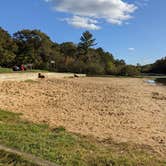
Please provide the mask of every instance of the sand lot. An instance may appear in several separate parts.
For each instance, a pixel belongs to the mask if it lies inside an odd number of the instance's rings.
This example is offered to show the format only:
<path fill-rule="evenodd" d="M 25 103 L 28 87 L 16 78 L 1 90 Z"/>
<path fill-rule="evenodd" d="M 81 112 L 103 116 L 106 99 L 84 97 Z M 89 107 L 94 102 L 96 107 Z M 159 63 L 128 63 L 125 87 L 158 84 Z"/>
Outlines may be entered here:
<path fill-rule="evenodd" d="M 12 81 L 0 82 L 0 108 L 3 109 L 15 112 L 23 113 L 23 118 L 27 119 L 34 122 L 41 122 L 48 123 L 51 127 L 64 126 L 67 130 L 85 135 L 92 135 L 99 139 L 113 139 L 118 142 L 128 142 L 128 141 L 140 144 L 150 145 L 153 149 L 166 156 L 166 87 L 162 86 L 157 86 L 146 84 L 145 79 L 129 78 L 65 78 L 67 79 L 60 78 L 58 79 L 51 79 L 41 80 L 33 82 L 29 81 L 15 82 Z"/>

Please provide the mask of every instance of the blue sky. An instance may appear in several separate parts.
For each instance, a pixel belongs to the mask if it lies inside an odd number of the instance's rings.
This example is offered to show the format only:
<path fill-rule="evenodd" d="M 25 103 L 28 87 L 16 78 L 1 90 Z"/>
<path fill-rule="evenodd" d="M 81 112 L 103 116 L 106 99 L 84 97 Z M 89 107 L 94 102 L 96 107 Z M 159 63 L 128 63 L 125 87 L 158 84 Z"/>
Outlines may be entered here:
<path fill-rule="evenodd" d="M 53 41 L 55 41 L 59 43 L 67 41 L 79 42 L 79 39 L 83 31 L 87 29 L 93 33 L 97 41 L 99 47 L 103 47 L 106 51 L 110 51 L 117 58 L 124 59 L 129 64 L 134 64 L 138 63 L 145 64 L 154 62 L 155 60 L 166 56 L 166 18 L 165 20 L 166 12 L 165 8 L 166 6 L 166 0 L 106 0 L 108 3 L 103 4 L 102 0 L 93 0 L 89 1 L 85 0 L 80 1 L 76 0 L 46 0 L 27 0 L 1 0 L 0 11 L 0 26 L 8 30 L 10 34 L 22 29 L 39 29 L 49 35 Z"/>

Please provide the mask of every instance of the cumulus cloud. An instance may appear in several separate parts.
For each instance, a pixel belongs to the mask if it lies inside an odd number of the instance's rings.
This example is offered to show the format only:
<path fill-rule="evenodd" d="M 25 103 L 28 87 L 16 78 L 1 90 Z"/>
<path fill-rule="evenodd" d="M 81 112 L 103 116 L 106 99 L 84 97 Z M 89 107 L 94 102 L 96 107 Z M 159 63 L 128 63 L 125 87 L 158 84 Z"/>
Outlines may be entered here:
<path fill-rule="evenodd" d="M 83 1 L 75 0 L 44 0 L 47 2 L 52 2 L 53 6 L 54 9 L 59 12 L 68 13 L 73 15 L 71 18 L 65 19 L 67 23 L 72 25 L 76 27 L 91 29 L 95 30 L 100 29 L 99 22 L 100 21 L 97 21 L 101 19 L 109 23 L 117 25 L 120 25 L 127 20 L 132 18 L 132 13 L 137 9 L 136 5 L 127 3 L 122 0 L 81 0 Z"/>

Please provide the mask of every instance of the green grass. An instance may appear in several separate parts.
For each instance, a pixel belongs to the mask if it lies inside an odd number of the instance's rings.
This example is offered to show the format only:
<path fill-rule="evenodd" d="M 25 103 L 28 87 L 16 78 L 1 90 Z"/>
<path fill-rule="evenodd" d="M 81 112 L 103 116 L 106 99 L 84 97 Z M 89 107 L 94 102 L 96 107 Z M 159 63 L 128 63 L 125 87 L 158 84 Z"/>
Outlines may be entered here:
<path fill-rule="evenodd" d="M 8 68 L 1 68 L 0 66 L 0 73 L 12 73 L 14 71 L 12 69 Z"/>
<path fill-rule="evenodd" d="M 30 72 L 35 73 L 43 72 L 41 73 L 46 72 L 50 72 L 46 70 L 40 70 L 36 69 L 24 71 L 23 72 L 21 71 L 16 71 L 16 72 L 11 69 L 13 68 L 1 68 L 0 66 L 0 73 L 27 73 L 29 72 L 32 73 Z"/>
<path fill-rule="evenodd" d="M 157 154 L 152 151 L 150 147 L 142 146 L 138 145 L 134 145 L 130 143 L 124 143 L 118 144 L 114 142 L 110 139 L 100 142 L 91 137 L 86 137 L 68 132 L 62 127 L 51 129 L 46 125 L 42 124 L 35 124 L 24 121 L 19 118 L 20 115 L 4 111 L 0 111 L 0 144 L 15 148 L 19 150 L 24 152 L 33 154 L 44 159 L 49 160 L 56 163 L 56 164 L 68 166 L 162 166 L 166 165 L 166 161 L 163 161 Z"/>

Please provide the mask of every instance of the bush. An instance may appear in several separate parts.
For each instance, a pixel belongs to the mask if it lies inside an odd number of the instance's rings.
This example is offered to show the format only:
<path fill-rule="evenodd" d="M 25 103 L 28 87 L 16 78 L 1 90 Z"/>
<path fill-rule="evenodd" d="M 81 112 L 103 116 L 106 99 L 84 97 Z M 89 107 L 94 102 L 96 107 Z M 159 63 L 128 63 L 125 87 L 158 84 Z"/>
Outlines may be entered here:
<path fill-rule="evenodd" d="M 87 64 L 87 66 L 86 73 L 89 74 L 104 74 L 104 69 L 100 64 L 94 63 L 89 63 L 91 64 Z"/>
<path fill-rule="evenodd" d="M 126 76 L 136 76 L 140 75 L 140 72 L 137 67 L 130 65 L 126 65 L 128 66 L 124 66 L 121 70 L 121 75 Z"/>
<path fill-rule="evenodd" d="M 73 63 L 69 65 L 69 69 L 71 72 L 78 73 L 86 73 L 86 71 L 87 65 L 82 61 L 77 61 L 73 62 Z"/>
<path fill-rule="evenodd" d="M 119 75 L 120 71 L 120 67 L 117 67 L 114 63 L 110 61 L 110 62 L 107 63 L 105 70 L 106 74 L 111 75 Z"/>

